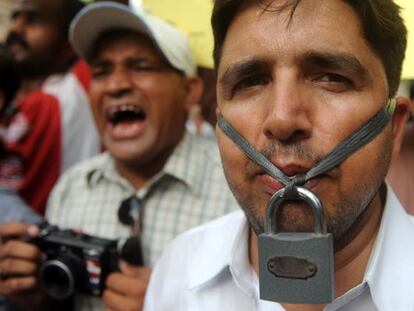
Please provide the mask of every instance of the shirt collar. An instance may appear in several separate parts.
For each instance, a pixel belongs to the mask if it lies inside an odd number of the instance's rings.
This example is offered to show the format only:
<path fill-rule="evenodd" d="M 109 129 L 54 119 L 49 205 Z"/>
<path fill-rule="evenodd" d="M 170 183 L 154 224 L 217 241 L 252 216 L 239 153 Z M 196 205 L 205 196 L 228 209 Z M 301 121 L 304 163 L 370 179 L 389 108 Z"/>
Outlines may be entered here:
<path fill-rule="evenodd" d="M 414 227 L 410 219 L 396 197 L 392 189 L 388 187 L 386 203 L 377 238 L 367 267 L 363 284 L 354 291 L 356 296 L 366 290 L 367 283 L 373 300 L 377 307 L 381 306 L 385 310 L 412 310 L 414 303 L 414 277 L 414 249 L 413 245 Z M 190 276 L 189 289 L 196 290 L 204 287 L 225 273 L 230 273 L 240 289 L 250 296 L 254 295 L 254 278 L 258 279 L 249 263 L 248 242 L 249 226 L 242 211 L 238 211 L 239 222 L 237 226 L 229 227 L 226 232 L 208 232 L 218 236 L 210 239 L 202 247 L 209 250 L 209 256 L 202 256 L 206 253 L 195 255 L 195 259 L 199 264 L 193 266 Z"/>
<path fill-rule="evenodd" d="M 385 310 L 412 310 L 414 305 L 414 243 L 414 227 L 410 219 L 401 205 L 390 187 L 387 188 L 387 198 L 380 227 L 374 247 L 365 274 L 365 280 L 369 285 L 372 297 L 377 307 L 381 307 Z"/>
<path fill-rule="evenodd" d="M 110 181 L 120 185 L 125 188 L 132 190 L 133 188 L 129 183 L 129 182 L 119 175 L 115 168 L 114 160 L 113 159 L 109 152 L 105 152 L 100 156 L 98 161 L 93 165 L 91 165 L 86 175 L 87 183 L 90 188 L 93 188 L 97 186 L 101 180 L 106 179 Z"/>
<path fill-rule="evenodd" d="M 161 180 L 163 176 L 168 175 L 178 180 L 194 191 L 196 195 L 201 195 L 203 188 L 203 178 L 207 175 L 202 171 L 204 168 L 203 161 L 207 156 L 214 160 L 219 164 L 219 159 L 217 146 L 210 141 L 201 137 L 197 137 L 185 131 L 183 138 L 176 147 L 164 166 L 161 172 L 151 179 L 144 188 L 149 188 L 154 184 Z M 126 180 L 119 175 L 115 168 L 113 159 L 110 154 L 106 152 L 103 159 L 99 164 L 92 167 L 87 175 L 88 185 L 93 188 L 104 178 L 116 183 L 120 184 L 128 189 L 133 187 Z M 211 146 L 206 145 L 211 144 Z"/>

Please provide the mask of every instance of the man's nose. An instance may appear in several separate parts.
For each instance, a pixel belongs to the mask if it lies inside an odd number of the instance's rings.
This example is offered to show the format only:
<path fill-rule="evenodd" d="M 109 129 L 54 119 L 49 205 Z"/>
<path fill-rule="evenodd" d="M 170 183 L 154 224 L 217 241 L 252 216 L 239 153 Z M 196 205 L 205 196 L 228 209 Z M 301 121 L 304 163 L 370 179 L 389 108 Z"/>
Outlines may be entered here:
<path fill-rule="evenodd" d="M 282 142 L 296 142 L 307 138 L 310 136 L 312 128 L 311 113 L 311 109 L 310 104 L 307 100 L 305 92 L 293 78 L 289 81 L 281 81 L 274 84 L 269 95 L 267 106 L 268 108 L 267 115 L 263 124 L 263 133 L 270 139 L 276 139 Z M 309 102 L 312 99 L 308 98 Z"/>
<path fill-rule="evenodd" d="M 25 33 L 26 26 L 27 24 L 26 20 L 23 16 L 19 15 L 15 17 L 11 20 L 11 21 L 9 29 L 9 33 L 16 33 L 22 35 Z"/>
<path fill-rule="evenodd" d="M 130 75 L 126 69 L 118 68 L 119 69 L 115 69 L 109 77 L 106 86 L 106 91 L 109 96 L 115 97 L 119 97 L 130 92 L 132 90 L 133 86 Z"/>

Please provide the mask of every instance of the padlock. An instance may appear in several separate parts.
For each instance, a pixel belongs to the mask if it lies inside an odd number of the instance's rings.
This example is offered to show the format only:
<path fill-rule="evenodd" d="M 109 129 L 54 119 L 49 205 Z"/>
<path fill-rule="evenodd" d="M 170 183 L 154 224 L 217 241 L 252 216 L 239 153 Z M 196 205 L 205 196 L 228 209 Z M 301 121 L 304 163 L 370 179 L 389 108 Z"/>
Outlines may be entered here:
<path fill-rule="evenodd" d="M 292 200 L 292 196 L 286 197 L 286 188 L 281 189 L 273 195 L 267 206 L 264 231 L 258 238 L 259 250 L 259 265 L 260 299 L 283 303 L 294 303 L 313 304 L 330 302 L 335 298 L 334 287 L 334 272 L 333 239 L 331 234 L 327 233 L 322 204 L 316 195 L 302 187 L 295 187 L 297 197 L 293 199 L 305 201 L 313 209 L 314 219 L 314 232 L 277 232 L 276 223 L 279 208 L 284 201 Z"/>

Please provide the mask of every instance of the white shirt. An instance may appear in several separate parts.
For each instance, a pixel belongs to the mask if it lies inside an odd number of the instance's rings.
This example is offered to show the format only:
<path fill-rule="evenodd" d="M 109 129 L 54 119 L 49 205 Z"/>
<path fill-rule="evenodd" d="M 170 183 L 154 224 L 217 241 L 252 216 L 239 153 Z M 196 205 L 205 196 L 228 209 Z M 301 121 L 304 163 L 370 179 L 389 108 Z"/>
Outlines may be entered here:
<path fill-rule="evenodd" d="M 147 293 L 144 311 L 183 310 L 201 311 L 205 310 L 248 311 L 272 311 L 284 310 L 281 304 L 260 300 L 258 278 L 249 262 L 248 247 L 249 226 L 243 213 L 239 211 L 183 234 L 168 246 L 154 270 Z M 411 220 L 389 187 L 381 225 L 368 263 L 363 282 L 326 306 L 324 310 L 349 310 L 414 311 L 414 227 Z"/>

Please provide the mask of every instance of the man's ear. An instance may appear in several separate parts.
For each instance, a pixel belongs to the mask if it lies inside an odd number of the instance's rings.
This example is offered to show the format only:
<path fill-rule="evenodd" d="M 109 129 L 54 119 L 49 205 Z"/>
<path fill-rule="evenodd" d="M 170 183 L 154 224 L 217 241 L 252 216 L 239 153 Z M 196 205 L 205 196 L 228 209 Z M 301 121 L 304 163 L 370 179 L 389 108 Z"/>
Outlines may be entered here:
<path fill-rule="evenodd" d="M 395 111 L 392 118 L 392 131 L 394 138 L 392 156 L 394 159 L 399 154 L 405 131 L 405 126 L 408 119 L 409 110 L 410 106 L 410 102 L 407 98 L 403 97 L 398 97 L 396 100 L 396 104 Z"/>
<path fill-rule="evenodd" d="M 202 96 L 203 90 L 203 82 L 201 78 L 197 77 L 187 77 L 186 86 L 185 108 L 188 112 L 190 112 L 192 107 L 199 104 Z"/>

